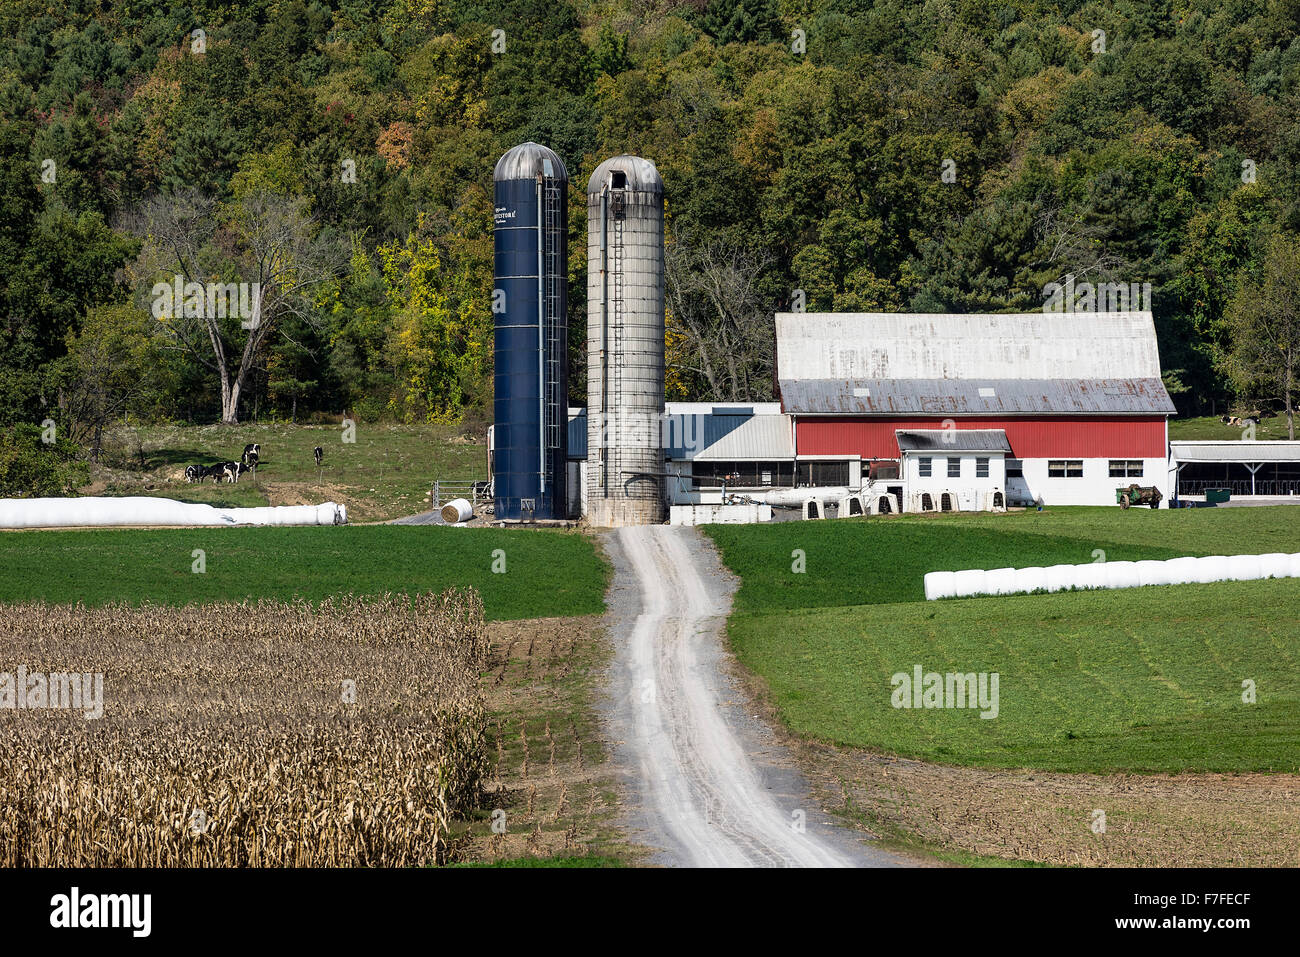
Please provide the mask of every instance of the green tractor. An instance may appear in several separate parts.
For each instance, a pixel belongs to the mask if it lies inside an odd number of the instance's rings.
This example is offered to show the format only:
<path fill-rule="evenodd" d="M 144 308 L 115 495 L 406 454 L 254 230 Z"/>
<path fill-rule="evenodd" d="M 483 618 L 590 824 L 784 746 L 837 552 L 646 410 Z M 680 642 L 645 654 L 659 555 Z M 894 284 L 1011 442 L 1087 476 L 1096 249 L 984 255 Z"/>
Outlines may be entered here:
<path fill-rule="evenodd" d="M 1153 509 L 1157 509 L 1163 496 L 1156 487 L 1141 487 L 1134 483 L 1127 487 L 1116 489 L 1116 501 L 1124 510 L 1133 505 L 1148 505 Z"/>

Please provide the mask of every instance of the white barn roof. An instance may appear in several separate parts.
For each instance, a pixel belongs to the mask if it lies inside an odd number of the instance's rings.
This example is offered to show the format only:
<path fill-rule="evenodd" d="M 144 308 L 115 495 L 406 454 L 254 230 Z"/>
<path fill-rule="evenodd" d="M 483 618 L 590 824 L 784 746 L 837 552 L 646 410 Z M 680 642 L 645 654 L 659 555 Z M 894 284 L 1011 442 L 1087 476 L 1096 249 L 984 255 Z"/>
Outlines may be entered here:
<path fill-rule="evenodd" d="M 868 413 L 1028 414 L 1172 413 L 1175 409 L 1162 383 L 1153 318 L 1148 310 L 1104 313 L 941 314 L 862 313 L 781 313 L 776 316 L 777 370 L 785 411 L 805 414 Z"/>
<path fill-rule="evenodd" d="M 1240 440 L 1214 441 L 1170 440 L 1171 458 L 1177 462 L 1192 463 L 1225 463 L 1300 462 L 1300 441 L 1274 440 L 1244 441 Z"/>

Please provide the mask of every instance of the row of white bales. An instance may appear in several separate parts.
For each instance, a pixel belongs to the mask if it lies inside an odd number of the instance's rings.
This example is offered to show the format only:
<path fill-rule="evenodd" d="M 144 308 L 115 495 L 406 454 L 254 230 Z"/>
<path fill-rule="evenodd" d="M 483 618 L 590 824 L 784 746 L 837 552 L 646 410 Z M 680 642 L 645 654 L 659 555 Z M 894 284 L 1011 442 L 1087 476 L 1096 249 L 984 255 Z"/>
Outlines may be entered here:
<path fill-rule="evenodd" d="M 1145 586 L 1253 580 L 1272 578 L 1300 578 L 1300 553 L 1268 553 L 1230 556 L 1182 557 L 1166 560 L 1120 561 L 1098 561 L 1086 564 L 1065 564 L 1043 567 L 984 569 L 929 572 L 924 577 L 925 598 L 929 600 L 945 598 L 1054 592 L 1075 589 L 1113 589 Z"/>

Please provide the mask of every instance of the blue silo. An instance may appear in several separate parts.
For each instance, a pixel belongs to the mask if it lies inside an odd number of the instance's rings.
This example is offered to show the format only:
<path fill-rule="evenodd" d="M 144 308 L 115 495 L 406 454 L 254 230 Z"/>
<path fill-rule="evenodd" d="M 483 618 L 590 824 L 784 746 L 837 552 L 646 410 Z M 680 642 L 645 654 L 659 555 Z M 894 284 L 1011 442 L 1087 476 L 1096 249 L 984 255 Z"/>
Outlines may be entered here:
<path fill-rule="evenodd" d="M 496 519 L 566 518 L 567 410 L 567 170 L 552 150 L 530 141 L 505 153 L 495 166 L 494 263 L 494 497 Z"/>

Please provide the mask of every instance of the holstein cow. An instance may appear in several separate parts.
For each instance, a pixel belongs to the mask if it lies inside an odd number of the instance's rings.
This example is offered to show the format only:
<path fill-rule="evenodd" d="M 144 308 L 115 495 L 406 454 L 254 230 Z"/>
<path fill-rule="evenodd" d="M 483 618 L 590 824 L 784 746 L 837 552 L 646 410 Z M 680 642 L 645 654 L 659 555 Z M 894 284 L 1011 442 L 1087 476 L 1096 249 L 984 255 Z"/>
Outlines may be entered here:
<path fill-rule="evenodd" d="M 316 465 L 320 468 L 323 458 L 323 449 L 320 447 L 314 447 L 313 452 Z"/>
<path fill-rule="evenodd" d="M 202 479 L 210 477 L 217 483 L 224 481 L 232 483 L 237 482 L 239 474 L 244 470 L 241 462 L 227 461 L 204 467 Z"/>
<path fill-rule="evenodd" d="M 205 468 L 200 465 L 191 465 L 186 467 L 185 472 L 185 480 L 190 483 L 202 481 L 205 476 Z"/>
<path fill-rule="evenodd" d="M 260 455 L 260 444 L 254 443 L 250 443 L 245 446 L 241 458 L 241 462 L 246 469 L 253 470 L 257 467 Z"/>

